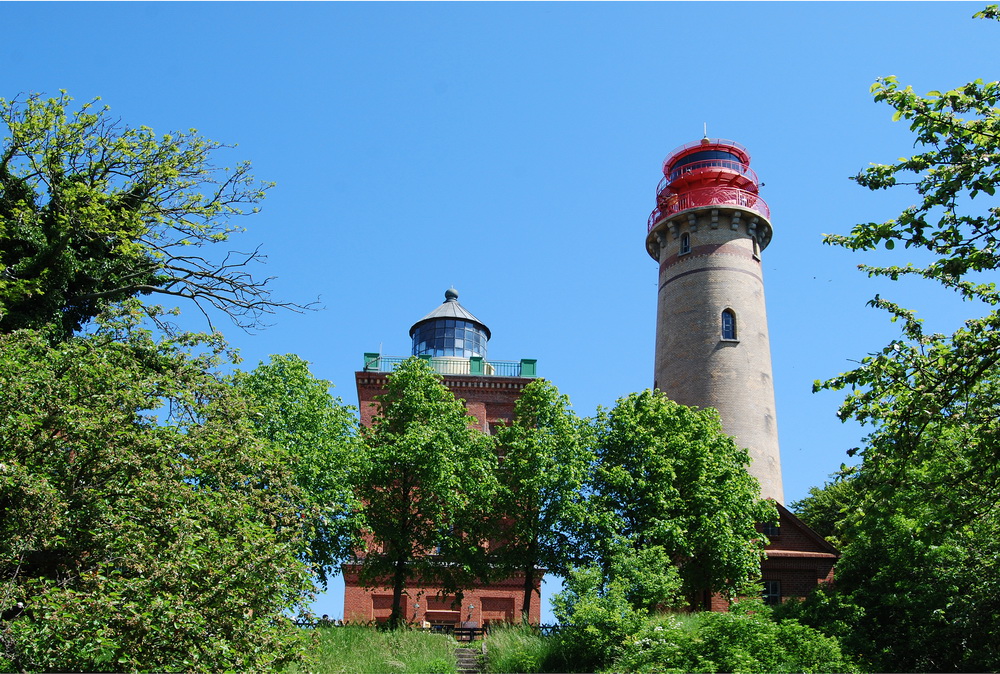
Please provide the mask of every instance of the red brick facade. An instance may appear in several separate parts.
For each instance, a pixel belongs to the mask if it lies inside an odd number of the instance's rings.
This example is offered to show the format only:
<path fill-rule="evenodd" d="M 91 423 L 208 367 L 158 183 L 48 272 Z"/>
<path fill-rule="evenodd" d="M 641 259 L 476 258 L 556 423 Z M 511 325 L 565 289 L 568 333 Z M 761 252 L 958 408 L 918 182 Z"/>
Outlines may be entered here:
<path fill-rule="evenodd" d="M 840 554 L 836 548 L 812 530 L 781 504 L 776 504 L 779 514 L 778 530 L 768 536 L 770 542 L 766 549 L 767 558 L 762 564 L 762 578 L 765 582 L 774 581 L 779 583 L 772 601 L 784 601 L 789 598 L 803 598 L 819 584 L 832 583 L 834 578 L 834 565 Z"/>
<path fill-rule="evenodd" d="M 782 505 L 775 503 L 780 517 L 776 528 L 759 527 L 761 533 L 768 536 L 769 544 L 765 547 L 766 557 L 761 564 L 762 578 L 765 590 L 764 599 L 769 603 L 777 603 L 793 599 L 804 599 L 817 585 L 833 583 L 834 577 L 834 566 L 839 556 L 838 550 L 815 532 Z M 702 608 L 714 611 L 728 611 L 730 603 L 719 594 L 706 599 Z"/>
<path fill-rule="evenodd" d="M 484 432 L 490 432 L 495 425 L 510 423 L 513 417 L 514 405 L 526 385 L 534 380 L 526 377 L 510 377 L 467 375 L 443 375 L 444 384 L 452 391 L 457 398 L 464 400 L 468 412 L 478 420 Z M 383 393 L 388 374 L 383 372 L 356 372 L 356 381 L 362 426 L 370 426 L 378 411 L 375 397 Z"/>
<path fill-rule="evenodd" d="M 439 587 L 432 585 L 409 585 L 403 601 L 403 611 L 408 623 L 473 627 L 485 626 L 491 622 L 519 622 L 523 607 L 524 575 L 518 575 L 499 582 L 465 589 L 460 606 L 454 597 L 441 596 Z M 483 432 L 490 433 L 497 425 L 510 423 L 513 417 L 514 404 L 532 378 L 465 375 L 443 375 L 444 382 L 457 398 L 464 400 L 468 412 L 477 419 Z M 344 567 L 345 594 L 344 603 L 344 620 L 354 622 L 385 621 L 390 615 L 392 591 L 390 587 L 367 589 L 359 583 L 357 568 L 348 565 Z M 379 410 L 374 398 L 383 393 L 387 376 L 385 372 L 357 372 L 356 377 L 361 423 L 369 427 Z M 540 622 L 540 586 L 543 574 L 540 570 L 535 580 L 533 597 L 528 618 L 533 625 Z"/>
<path fill-rule="evenodd" d="M 519 622 L 523 606 L 523 576 L 515 576 L 501 582 L 466 589 L 460 605 L 455 597 L 440 595 L 440 588 L 432 585 L 409 586 L 403 599 L 403 613 L 408 623 L 476 627 L 498 622 Z M 344 620 L 352 622 L 385 621 L 390 616 L 392 592 L 391 588 L 386 587 L 369 590 L 359 584 L 356 568 L 348 566 L 344 568 L 345 591 Z M 529 614 L 529 620 L 533 625 L 540 622 L 540 580 L 536 580 L 535 593 Z"/>

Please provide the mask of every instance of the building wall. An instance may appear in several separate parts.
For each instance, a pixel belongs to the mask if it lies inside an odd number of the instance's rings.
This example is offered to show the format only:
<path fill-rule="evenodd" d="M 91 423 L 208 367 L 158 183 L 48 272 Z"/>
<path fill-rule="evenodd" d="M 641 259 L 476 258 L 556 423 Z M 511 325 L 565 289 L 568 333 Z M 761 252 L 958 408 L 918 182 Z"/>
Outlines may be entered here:
<path fill-rule="evenodd" d="M 769 543 L 766 549 L 767 558 L 762 562 L 762 580 L 779 580 L 782 601 L 792 598 L 804 598 L 819 584 L 833 583 L 834 577 L 834 566 L 839 556 L 837 549 L 807 526 L 786 508 L 778 504 L 780 534 L 769 537 Z"/>
<path fill-rule="evenodd" d="M 482 626 L 485 621 L 519 621 L 523 607 L 524 575 L 520 574 L 492 584 L 466 589 L 458 611 L 451 607 L 452 598 L 438 596 L 441 588 L 430 584 L 419 585 L 411 584 L 406 591 L 404 614 L 409 622 L 447 622 L 451 624 L 467 623 L 471 626 Z M 497 424 L 509 424 L 513 418 L 515 403 L 532 378 L 461 375 L 443 375 L 443 382 L 458 398 L 463 400 L 470 415 L 476 418 L 480 430 L 489 434 Z M 348 566 L 344 568 L 345 591 L 344 619 L 353 622 L 383 621 L 388 618 L 391 610 L 391 585 L 369 589 L 360 585 L 356 568 Z M 378 413 L 377 396 L 383 393 L 388 374 L 380 372 L 356 372 L 356 381 L 362 426 L 370 426 Z M 529 621 L 537 625 L 540 620 L 540 585 L 544 574 L 540 569 L 534 583 L 534 593 L 529 612 Z"/>
<path fill-rule="evenodd" d="M 837 549 L 813 531 L 786 508 L 778 503 L 779 523 L 780 534 L 770 536 L 765 551 L 766 556 L 761 565 L 761 581 L 778 581 L 780 585 L 780 601 L 804 599 L 817 585 L 834 583 L 834 567 L 839 555 Z M 702 605 L 693 608 L 715 611 L 729 611 L 730 601 L 719 594 L 702 597 Z M 758 526 L 762 534 L 765 528 Z"/>
<path fill-rule="evenodd" d="M 675 401 L 688 406 L 713 407 L 719 411 L 724 430 L 750 451 L 752 462 L 748 471 L 760 481 L 763 496 L 782 502 L 783 497 L 772 372 L 761 261 L 755 234 L 759 228 L 770 227 L 755 213 L 733 206 L 682 212 L 657 225 L 649 235 L 647 249 L 659 256 L 659 280 L 654 385 Z M 721 331 L 722 311 L 734 310 L 737 322 L 737 340 L 723 341 Z M 690 236 L 690 252 L 682 254 L 680 248 L 683 235 Z"/>
<path fill-rule="evenodd" d="M 523 606 L 523 575 L 515 575 L 503 581 L 466 589 L 459 604 L 454 596 L 442 595 L 440 586 L 430 584 L 409 586 L 403 598 L 403 610 L 408 622 L 419 624 L 426 622 L 452 624 L 475 623 L 469 626 L 482 626 L 490 622 L 519 622 Z M 344 620 L 351 622 L 382 622 L 389 618 L 391 609 L 392 588 L 387 586 L 379 587 L 369 590 L 359 584 L 356 568 L 346 566 L 344 571 L 345 587 Z M 534 583 L 534 592 L 529 613 L 529 621 L 537 625 L 540 620 L 540 578 Z"/>
<path fill-rule="evenodd" d="M 533 379 L 521 377 L 503 377 L 460 375 L 443 375 L 443 383 L 460 399 L 464 400 L 468 412 L 478 420 L 480 429 L 489 433 L 491 426 L 498 424 L 509 424 L 513 418 L 514 406 L 523 390 Z M 388 374 L 380 372 L 357 372 L 356 377 L 361 424 L 369 427 L 378 412 L 377 396 L 382 394 Z"/>

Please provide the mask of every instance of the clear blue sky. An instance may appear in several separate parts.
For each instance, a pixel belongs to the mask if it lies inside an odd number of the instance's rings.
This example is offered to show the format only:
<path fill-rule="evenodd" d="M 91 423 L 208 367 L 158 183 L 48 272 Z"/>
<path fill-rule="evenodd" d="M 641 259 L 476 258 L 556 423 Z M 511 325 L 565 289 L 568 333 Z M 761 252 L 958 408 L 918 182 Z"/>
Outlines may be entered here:
<path fill-rule="evenodd" d="M 796 500 L 838 468 L 863 432 L 836 419 L 839 394 L 810 394 L 812 381 L 837 374 L 896 335 L 896 327 L 864 303 L 877 291 L 920 309 L 933 328 L 948 332 L 973 309 L 929 288 L 875 283 L 855 270 L 862 257 L 821 245 L 822 232 L 847 232 L 855 222 L 890 218 L 915 199 L 903 190 L 870 194 L 847 180 L 870 162 L 891 161 L 912 151 L 910 133 L 867 93 L 876 76 L 895 75 L 921 92 L 955 87 L 973 78 L 998 79 L 1000 25 L 970 18 L 980 3 L 704 3 L 178 3 L 0 3 L 0 20 L 7 30 L 0 46 L 0 97 L 64 89 L 81 101 L 100 96 L 123 121 L 165 132 L 193 127 L 212 139 L 240 144 L 224 161 L 251 159 L 260 178 L 277 182 L 260 214 L 246 219 L 240 249 L 263 244 L 279 297 L 305 302 L 320 296 L 324 312 L 278 316 L 276 326 L 254 336 L 221 325 L 251 367 L 271 353 L 295 353 L 312 362 L 315 375 L 334 381 L 343 400 L 356 404 L 353 376 L 367 350 L 406 356 L 409 326 L 437 305 L 453 283 L 463 304 L 491 327 L 490 357 L 500 359 L 538 358 L 539 372 L 569 395 L 581 416 L 652 383 L 657 268 L 643 244 L 663 157 L 673 148 L 703 135 L 734 139 L 749 148 L 773 216 L 774 240 L 763 255 L 786 499 Z M 339 616 L 342 600 L 335 588 L 317 609 Z"/>

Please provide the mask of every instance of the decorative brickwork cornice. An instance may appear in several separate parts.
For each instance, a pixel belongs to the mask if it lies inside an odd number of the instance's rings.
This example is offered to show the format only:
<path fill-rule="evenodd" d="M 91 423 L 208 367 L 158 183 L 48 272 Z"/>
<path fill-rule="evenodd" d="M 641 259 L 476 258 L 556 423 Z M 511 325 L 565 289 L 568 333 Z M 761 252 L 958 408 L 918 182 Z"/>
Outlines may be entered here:
<path fill-rule="evenodd" d="M 670 283 L 682 277 L 697 273 L 704 272 L 721 270 L 740 273 L 748 275 L 760 282 L 763 283 L 761 276 L 745 269 L 730 267 L 703 267 L 679 273 L 665 280 L 659 287 L 661 289 Z"/>
<path fill-rule="evenodd" d="M 754 257 L 752 252 L 731 242 L 706 244 L 692 247 L 691 251 L 682 255 L 677 253 L 668 256 L 660 265 L 661 272 L 677 264 L 688 264 L 698 259 L 711 256 L 715 258 L 722 257 L 731 257 L 750 261 L 759 266 L 760 260 Z"/>

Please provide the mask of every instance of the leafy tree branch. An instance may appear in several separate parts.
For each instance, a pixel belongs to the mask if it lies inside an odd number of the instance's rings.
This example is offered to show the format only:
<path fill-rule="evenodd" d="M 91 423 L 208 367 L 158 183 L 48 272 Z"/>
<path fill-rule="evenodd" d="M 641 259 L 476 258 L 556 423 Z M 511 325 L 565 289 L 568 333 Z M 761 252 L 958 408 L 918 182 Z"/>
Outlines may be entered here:
<path fill-rule="evenodd" d="M 244 230 L 232 220 L 256 211 L 271 184 L 255 180 L 248 161 L 224 169 L 213 162 L 228 146 L 201 137 L 194 131 L 158 136 L 148 127 L 133 128 L 112 117 L 108 106 L 98 107 L 97 100 L 72 108 L 72 99 L 65 92 L 47 100 L 36 94 L 13 100 L 0 99 L 0 119 L 7 131 L 0 145 L 0 331 L 50 326 L 56 339 L 65 339 L 112 304 L 132 297 L 158 294 L 193 301 L 214 330 L 213 314 L 223 313 L 245 330 L 260 327 L 267 316 L 282 308 L 300 312 L 308 307 L 272 298 L 269 278 L 255 278 L 248 269 L 266 259 L 260 251 L 226 253 L 219 258 L 208 250 Z"/>

